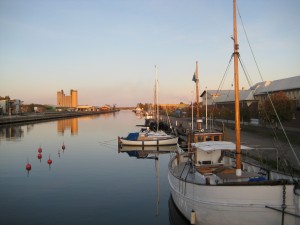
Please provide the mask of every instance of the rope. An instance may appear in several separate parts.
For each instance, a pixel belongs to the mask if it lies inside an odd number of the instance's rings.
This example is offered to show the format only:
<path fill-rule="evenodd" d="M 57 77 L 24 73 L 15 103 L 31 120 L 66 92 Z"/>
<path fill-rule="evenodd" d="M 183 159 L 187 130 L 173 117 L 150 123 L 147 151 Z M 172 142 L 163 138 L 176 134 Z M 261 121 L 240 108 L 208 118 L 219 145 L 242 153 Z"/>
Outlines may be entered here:
<path fill-rule="evenodd" d="M 227 67 L 224 73 L 221 81 L 218 88 L 216 95 L 218 95 L 223 86 L 228 73 L 228 71 L 232 62 L 233 56 L 233 54 L 232 54 L 227 66 Z M 212 114 L 213 116 L 216 107 L 215 100 L 217 98 L 213 98 L 212 105 L 214 106 L 212 110 Z"/>
<path fill-rule="evenodd" d="M 283 199 L 282 204 L 282 225 L 284 225 L 284 216 L 286 207 L 287 207 L 285 203 L 286 197 L 286 186 L 284 183 L 283 188 L 283 192 L 282 201 Z"/>
<path fill-rule="evenodd" d="M 300 162 L 292 145 L 282 124 L 278 114 L 276 110 L 272 100 L 268 91 L 267 92 L 267 96 L 275 113 L 277 119 L 281 128 L 288 143 L 297 161 L 299 166 L 300 166 Z M 238 12 L 239 17 L 241 21 L 241 22 L 246 38 L 247 41 L 253 58 L 257 68 L 259 74 L 262 82 L 264 81 L 262 74 L 260 70 L 256 59 L 252 48 L 250 42 L 245 28 L 243 22 L 242 18 L 239 11 L 239 9 L 237 6 Z"/>

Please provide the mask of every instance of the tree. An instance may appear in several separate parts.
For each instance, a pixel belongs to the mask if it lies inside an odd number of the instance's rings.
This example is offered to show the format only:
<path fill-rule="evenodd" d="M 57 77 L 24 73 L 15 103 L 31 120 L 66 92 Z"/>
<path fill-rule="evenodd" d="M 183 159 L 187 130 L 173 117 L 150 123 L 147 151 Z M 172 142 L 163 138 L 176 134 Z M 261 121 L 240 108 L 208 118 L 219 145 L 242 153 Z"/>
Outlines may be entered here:
<path fill-rule="evenodd" d="M 265 122 L 267 121 L 276 122 L 278 121 L 275 111 L 276 109 L 277 114 L 279 118 L 282 122 L 291 120 L 292 116 L 292 106 L 291 101 L 287 95 L 283 92 L 282 91 L 270 95 L 270 98 L 268 98 L 263 102 L 261 107 L 259 111 L 261 119 Z M 273 108 L 271 101 L 273 103 L 275 110 Z"/>
<path fill-rule="evenodd" d="M 250 122 L 250 111 L 248 106 L 246 105 L 248 104 L 242 104 L 241 108 L 240 109 L 241 120 L 243 123 L 246 122 Z"/>

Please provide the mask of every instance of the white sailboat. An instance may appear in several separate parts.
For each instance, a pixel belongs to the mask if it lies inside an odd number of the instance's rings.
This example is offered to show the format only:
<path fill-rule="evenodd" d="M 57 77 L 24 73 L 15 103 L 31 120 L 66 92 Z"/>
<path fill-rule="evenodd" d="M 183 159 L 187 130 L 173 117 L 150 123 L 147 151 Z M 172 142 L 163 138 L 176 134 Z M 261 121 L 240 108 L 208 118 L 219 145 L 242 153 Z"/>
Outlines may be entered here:
<path fill-rule="evenodd" d="M 155 110 L 157 126 L 156 131 L 151 131 L 148 129 L 142 129 L 141 131 L 137 132 L 129 133 L 127 137 L 118 137 L 119 145 L 124 146 L 162 146 L 173 145 L 177 145 L 178 141 L 178 137 L 174 136 L 176 135 L 167 134 L 163 131 L 159 130 L 159 116 L 158 95 L 158 88 L 157 71 L 157 67 L 155 66 L 156 75 L 155 86 L 155 94 L 154 98 L 155 100 L 156 110 Z"/>
<path fill-rule="evenodd" d="M 239 90 L 238 71 L 238 50 L 236 16 L 236 0 L 234 0 L 234 53 L 235 93 L 236 97 L 235 102 L 235 123 L 236 143 L 221 141 L 218 134 L 212 133 L 203 133 L 204 138 L 202 142 L 193 143 L 191 151 L 178 154 L 170 161 L 168 177 L 172 197 L 177 207 L 181 212 L 192 224 L 215 225 L 282 225 L 293 225 L 300 224 L 300 194 L 299 179 L 287 174 L 269 170 L 266 174 L 259 173 L 262 167 L 253 162 L 242 160 L 241 155 L 241 150 L 247 150 L 252 151 L 250 147 L 241 145 L 240 140 Z"/>

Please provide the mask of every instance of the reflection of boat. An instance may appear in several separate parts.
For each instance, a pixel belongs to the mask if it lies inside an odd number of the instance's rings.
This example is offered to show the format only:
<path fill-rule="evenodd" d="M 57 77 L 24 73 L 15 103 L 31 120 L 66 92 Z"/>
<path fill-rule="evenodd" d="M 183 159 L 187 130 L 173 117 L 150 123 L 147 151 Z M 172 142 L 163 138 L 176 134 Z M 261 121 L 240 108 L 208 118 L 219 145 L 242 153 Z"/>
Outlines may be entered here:
<path fill-rule="evenodd" d="M 156 207 L 157 207 L 156 211 L 156 215 L 159 215 L 160 194 L 160 175 L 159 173 L 160 169 L 159 156 L 162 154 L 167 154 L 171 152 L 177 151 L 177 145 L 175 146 L 165 146 L 151 147 L 149 146 L 144 149 L 139 148 L 135 146 L 125 146 L 125 148 L 120 148 L 119 146 L 118 152 L 126 153 L 131 157 L 135 157 L 138 159 L 153 159 L 155 162 L 156 176 L 157 190 L 157 194 Z"/>
<path fill-rule="evenodd" d="M 174 152 L 178 150 L 178 145 L 159 146 L 127 146 L 125 145 L 119 148 L 119 152 L 123 152 L 138 151 L 143 151 L 151 153 L 164 152 Z"/>
<path fill-rule="evenodd" d="M 235 225 L 252 224 L 259 225 L 300 224 L 299 208 L 300 206 L 300 195 L 299 179 L 287 173 L 282 173 L 270 169 L 266 169 L 266 165 L 259 165 L 253 160 L 247 161 L 241 158 L 243 150 L 252 150 L 249 147 L 240 145 L 240 117 L 238 89 L 238 49 L 236 27 L 236 0 L 234 0 L 234 37 L 235 91 L 236 95 L 235 104 L 235 121 L 236 143 L 226 142 L 212 139 L 211 141 L 193 143 L 191 151 L 184 153 L 173 158 L 169 164 L 169 172 L 168 177 L 172 196 L 177 207 L 186 218 L 193 224 L 204 224 L 208 225 L 225 224 Z"/>

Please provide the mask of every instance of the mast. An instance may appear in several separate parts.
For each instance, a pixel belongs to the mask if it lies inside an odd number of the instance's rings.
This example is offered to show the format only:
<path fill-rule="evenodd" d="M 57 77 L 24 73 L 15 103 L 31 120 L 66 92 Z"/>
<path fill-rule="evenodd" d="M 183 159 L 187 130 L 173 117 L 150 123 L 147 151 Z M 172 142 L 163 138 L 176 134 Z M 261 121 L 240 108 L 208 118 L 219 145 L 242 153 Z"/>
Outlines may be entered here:
<path fill-rule="evenodd" d="M 238 49 L 239 49 L 237 33 L 237 29 L 236 6 L 236 0 L 233 0 L 233 4 L 234 34 L 234 73 L 235 93 L 235 122 L 236 142 L 236 174 L 237 176 L 241 176 L 241 156 L 240 135 L 240 114 L 239 95 L 239 85 L 238 64 L 238 58 L 239 54 Z"/>
<path fill-rule="evenodd" d="M 155 97 L 156 111 L 156 115 L 157 129 L 157 133 L 159 130 L 159 112 L 158 97 L 158 84 L 157 71 L 157 67 L 155 64 L 155 72 L 156 76 L 155 83 Z"/>
<path fill-rule="evenodd" d="M 207 104 L 207 87 L 205 88 L 206 90 L 206 117 L 205 115 L 206 121 L 206 127 L 205 127 L 207 131 L 208 127 L 208 123 L 207 119 L 208 121 L 207 114 L 208 107 Z"/>
<path fill-rule="evenodd" d="M 198 71 L 198 61 L 196 61 L 196 70 L 195 74 L 196 90 L 196 112 L 197 124 L 196 122 L 197 126 L 197 130 L 200 130 L 201 129 L 200 116 L 199 101 L 199 86 Z"/>

